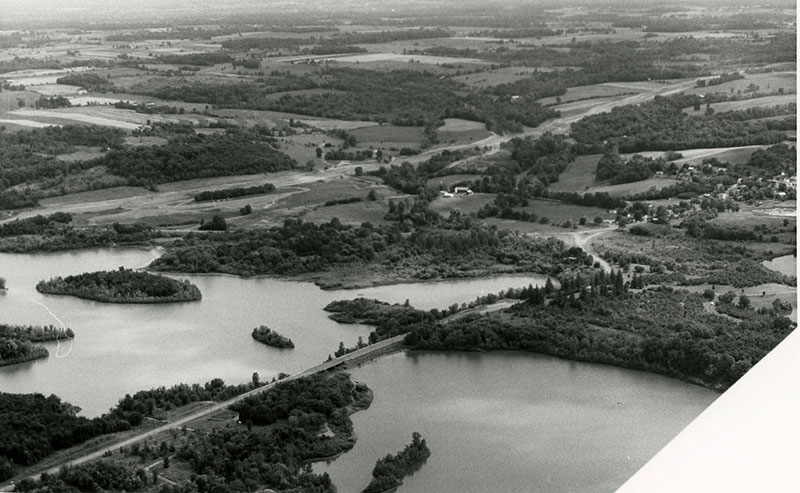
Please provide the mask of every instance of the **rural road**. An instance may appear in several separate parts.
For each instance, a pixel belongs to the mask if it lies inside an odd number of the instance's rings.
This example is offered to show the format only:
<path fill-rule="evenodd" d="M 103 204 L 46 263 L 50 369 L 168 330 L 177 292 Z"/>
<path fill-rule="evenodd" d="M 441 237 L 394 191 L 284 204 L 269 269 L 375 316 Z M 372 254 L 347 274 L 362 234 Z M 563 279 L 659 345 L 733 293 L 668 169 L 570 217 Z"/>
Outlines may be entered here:
<path fill-rule="evenodd" d="M 66 461 L 29 477 L 38 480 L 42 473 L 55 474 L 64 466 L 72 466 L 84 463 L 101 457 L 105 454 L 133 444 L 171 429 L 179 428 L 191 422 L 222 410 L 251 396 L 270 390 L 280 383 L 305 377 L 320 373 L 358 358 L 370 358 L 401 344 L 406 334 L 402 334 L 368 346 L 292 375 L 279 381 L 262 386 L 233 398 L 196 411 L 177 420 L 139 434 L 130 438 L 120 441 L 74 459 Z M 10 483 L 0 484 L 0 492 L 7 492 L 14 491 L 14 485 Z"/>
<path fill-rule="evenodd" d="M 552 237 L 562 240 L 568 246 L 577 246 L 593 257 L 594 261 L 598 263 L 605 272 L 610 273 L 612 269 L 610 264 L 600 257 L 600 256 L 592 247 L 590 242 L 607 233 L 616 229 L 615 225 L 589 231 L 575 232 L 539 233 L 528 233 L 528 236 L 541 237 Z"/>

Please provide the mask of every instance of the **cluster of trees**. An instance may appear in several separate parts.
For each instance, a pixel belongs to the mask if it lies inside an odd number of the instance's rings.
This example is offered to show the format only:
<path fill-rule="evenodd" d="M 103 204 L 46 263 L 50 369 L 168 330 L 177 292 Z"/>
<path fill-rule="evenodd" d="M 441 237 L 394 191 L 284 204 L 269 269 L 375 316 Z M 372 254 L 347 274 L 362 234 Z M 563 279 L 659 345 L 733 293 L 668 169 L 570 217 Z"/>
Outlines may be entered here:
<path fill-rule="evenodd" d="M 295 348 L 294 344 L 292 340 L 272 330 L 266 326 L 262 325 L 253 329 L 252 334 L 251 333 L 253 339 L 264 344 L 279 348 Z"/>
<path fill-rule="evenodd" d="M 201 219 L 198 229 L 202 231 L 226 231 L 228 228 L 227 222 L 224 217 L 218 214 L 212 216 L 211 220 L 207 222 L 203 219 Z"/>
<path fill-rule="evenodd" d="M 737 120 L 735 111 L 716 115 L 689 116 L 683 113 L 679 98 L 656 97 L 654 101 L 642 104 L 617 107 L 609 112 L 586 117 L 572 124 L 570 134 L 586 152 L 600 152 L 609 143 L 617 145 L 620 152 L 627 153 L 647 151 L 665 151 L 677 149 L 736 146 L 778 143 L 786 139 L 786 132 L 771 130 L 763 120 Z"/>
<path fill-rule="evenodd" d="M 79 72 L 73 73 L 60 77 L 55 82 L 59 84 L 78 86 L 94 92 L 115 92 L 116 89 L 113 83 L 108 79 L 94 72 L 86 71 L 88 72 Z"/>
<path fill-rule="evenodd" d="M 597 166 L 596 177 L 599 180 L 609 180 L 613 184 L 620 184 L 644 180 L 649 178 L 658 171 L 663 171 L 666 166 L 666 161 L 662 158 L 654 158 L 646 157 L 636 154 L 625 162 L 617 153 L 606 153 L 599 161 Z"/>
<path fill-rule="evenodd" d="M 299 412 L 311 415 L 316 414 L 322 415 L 331 424 L 337 423 L 347 416 L 346 412 L 341 416 L 345 408 L 353 403 L 364 399 L 363 393 L 369 391 L 364 387 L 358 387 L 352 382 L 347 374 L 337 373 L 329 376 L 319 375 L 279 383 L 274 389 L 248 397 L 242 401 L 231 406 L 232 410 L 239 413 L 239 420 L 244 423 L 249 421 L 254 425 L 268 425 L 284 420 Z"/>
<path fill-rule="evenodd" d="M 148 225 L 136 223 L 130 224 L 114 223 L 110 226 L 100 226 L 77 229 L 70 225 L 52 221 L 38 231 L 34 228 L 30 229 L 37 232 L 30 234 L 19 234 L 11 236 L 0 235 L 0 251 L 12 252 L 55 251 L 86 248 L 141 244 L 160 236 L 160 232 L 154 230 Z"/>
<path fill-rule="evenodd" d="M 327 207 L 331 206 L 347 204 L 352 203 L 360 202 L 364 199 L 362 197 L 354 196 L 355 197 L 350 197 L 339 199 L 331 199 L 324 202 L 323 206 Z"/>
<path fill-rule="evenodd" d="M 101 271 L 53 278 L 48 281 L 40 281 L 36 287 L 37 291 L 48 294 L 65 294 L 98 301 L 118 303 L 156 303 L 200 300 L 202 296 L 199 289 L 187 280 L 180 281 L 164 276 L 143 272 L 139 272 L 121 267 L 115 271 Z"/>
<path fill-rule="evenodd" d="M 85 464 L 62 468 L 58 473 L 51 475 L 46 473 L 37 481 L 27 478 L 16 484 L 16 491 L 27 492 L 38 492 L 45 491 L 69 493 L 105 491 L 122 491 L 133 492 L 143 490 L 148 483 L 146 471 L 141 468 L 134 468 L 109 460 L 99 460 Z"/>
<path fill-rule="evenodd" d="M 99 435 L 129 429 L 131 425 L 126 421 L 108 416 L 92 419 L 76 416 L 79 409 L 53 395 L 46 397 L 41 394 L 18 394 L 0 393 L 0 420 L 4 424 L 0 429 L 0 464 L 4 459 L 18 465 L 27 466 L 34 464 L 55 451 L 73 446 Z"/>
<path fill-rule="evenodd" d="M 122 146 L 124 133 L 117 129 L 72 125 L 66 125 L 62 127 L 51 127 L 13 132 L 0 132 L 0 208 L 16 208 L 34 206 L 42 192 L 25 192 L 12 188 L 34 183 L 41 184 L 40 188 L 61 183 L 66 176 L 93 166 L 85 161 L 67 162 L 56 159 L 55 155 L 72 152 L 75 146 L 97 146 L 105 148 L 114 148 Z"/>
<path fill-rule="evenodd" d="M 194 402 L 205 401 L 224 401 L 261 386 L 256 373 L 251 383 L 235 385 L 226 385 L 222 379 L 216 378 L 202 385 L 198 384 L 178 384 L 169 388 L 161 387 L 148 390 L 139 391 L 132 395 L 126 394 L 118 403 L 104 418 L 114 420 L 121 420 L 132 426 L 138 426 L 147 417 L 153 417 L 159 414 Z"/>
<path fill-rule="evenodd" d="M 394 490 L 400 486 L 404 477 L 418 468 L 427 460 L 431 453 L 425 441 L 418 432 L 413 432 L 412 437 L 412 442 L 401 451 L 394 455 L 389 454 L 385 457 L 377 461 L 372 473 L 373 477 L 368 486 L 364 489 L 362 493 L 382 493 Z"/>
<path fill-rule="evenodd" d="M 194 198 L 195 202 L 199 202 L 217 200 L 226 200 L 246 196 L 264 194 L 269 193 L 275 190 L 275 186 L 269 182 L 262 185 L 250 187 L 239 187 L 229 188 L 207 191 L 203 191 L 195 195 Z"/>
<path fill-rule="evenodd" d="M 749 318 L 738 324 L 731 324 L 728 318 L 704 311 L 702 294 L 665 289 L 636 293 L 581 295 L 577 297 L 564 297 L 561 303 L 539 304 L 523 303 L 508 309 L 512 317 L 495 314 L 469 316 L 440 325 L 420 324 L 414 325 L 405 342 L 417 348 L 475 350 L 518 349 L 549 354 L 568 359 L 597 362 L 660 373 L 719 389 L 729 387 L 789 333 L 793 325 L 789 319 L 752 312 Z"/>
<path fill-rule="evenodd" d="M 59 96 L 47 97 L 42 96 L 34 102 L 35 108 L 40 109 L 51 109 L 68 107 L 72 106 L 70 100 L 63 96 Z"/>
<path fill-rule="evenodd" d="M 70 223 L 73 219 L 70 213 L 57 212 L 47 216 L 37 215 L 29 218 L 21 219 L 18 218 L 12 221 L 0 224 L 0 237 L 16 236 L 23 235 L 36 235 L 44 234 L 56 227 L 61 225 Z"/>
<path fill-rule="evenodd" d="M 349 415 L 350 409 L 369 407 L 372 392 L 363 384 L 354 385 L 347 374 L 338 373 L 333 375 L 319 375 L 280 383 L 273 389 L 248 398 L 232 407 L 239 415 L 239 421 L 246 426 L 217 427 L 209 433 L 191 433 L 186 444 L 178 449 L 175 459 L 186 463 L 192 474 L 189 486 L 192 490 L 204 492 L 254 490 L 266 488 L 314 493 L 333 493 L 335 489 L 327 474 L 315 475 L 307 464 L 312 461 L 335 456 L 351 448 L 355 440 Z M 334 436 L 319 432 L 327 424 Z"/>
<path fill-rule="evenodd" d="M 181 65 L 211 66 L 219 64 L 230 63 L 234 61 L 232 57 L 227 53 L 215 52 L 206 52 L 202 53 L 181 54 L 165 55 L 158 56 L 158 60 L 162 63 L 168 64 Z"/>
<path fill-rule="evenodd" d="M 167 146 L 135 147 L 113 150 L 104 156 L 89 162 L 94 166 L 105 166 L 110 173 L 127 179 L 130 185 L 145 185 L 190 179 L 272 172 L 290 169 L 297 165 L 294 160 L 273 147 L 271 136 L 264 136 L 253 130 L 228 131 L 221 135 L 180 135 L 170 138 Z"/>

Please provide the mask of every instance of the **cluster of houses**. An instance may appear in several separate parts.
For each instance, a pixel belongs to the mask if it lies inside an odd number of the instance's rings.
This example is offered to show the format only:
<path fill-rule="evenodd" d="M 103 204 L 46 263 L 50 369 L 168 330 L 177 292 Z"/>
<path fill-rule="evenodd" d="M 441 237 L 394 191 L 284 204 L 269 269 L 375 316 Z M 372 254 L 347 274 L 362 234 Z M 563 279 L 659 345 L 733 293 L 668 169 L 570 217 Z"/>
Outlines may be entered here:
<path fill-rule="evenodd" d="M 457 196 L 470 195 L 474 192 L 468 187 L 460 187 L 456 186 L 458 187 L 454 187 L 453 192 L 449 192 L 445 190 L 440 191 L 439 195 L 444 198 L 451 198 Z"/>

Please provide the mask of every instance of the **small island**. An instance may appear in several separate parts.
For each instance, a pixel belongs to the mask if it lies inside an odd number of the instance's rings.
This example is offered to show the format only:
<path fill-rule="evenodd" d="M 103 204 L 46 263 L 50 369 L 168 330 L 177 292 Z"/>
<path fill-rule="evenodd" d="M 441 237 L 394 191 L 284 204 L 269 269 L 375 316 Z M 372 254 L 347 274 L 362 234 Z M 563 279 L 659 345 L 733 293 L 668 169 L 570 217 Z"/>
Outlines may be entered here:
<path fill-rule="evenodd" d="M 253 329 L 252 334 L 253 339 L 264 344 L 279 348 L 294 348 L 294 344 L 291 339 L 281 335 L 266 326 L 262 325 Z"/>
<path fill-rule="evenodd" d="M 413 432 L 412 437 L 412 442 L 394 456 L 390 454 L 383 458 L 378 460 L 373 471 L 373 478 L 369 484 L 361 493 L 383 493 L 395 491 L 402 483 L 404 477 L 418 468 L 427 460 L 431 453 L 425 441 L 418 432 Z"/>
<path fill-rule="evenodd" d="M 159 303 L 197 301 L 202 298 L 199 288 L 186 280 L 182 281 L 159 275 L 131 270 L 121 267 L 115 271 L 101 271 L 64 277 L 56 277 L 46 281 L 40 281 L 36 287 L 37 291 L 47 294 L 58 294 L 75 296 L 81 298 L 110 303 Z"/>

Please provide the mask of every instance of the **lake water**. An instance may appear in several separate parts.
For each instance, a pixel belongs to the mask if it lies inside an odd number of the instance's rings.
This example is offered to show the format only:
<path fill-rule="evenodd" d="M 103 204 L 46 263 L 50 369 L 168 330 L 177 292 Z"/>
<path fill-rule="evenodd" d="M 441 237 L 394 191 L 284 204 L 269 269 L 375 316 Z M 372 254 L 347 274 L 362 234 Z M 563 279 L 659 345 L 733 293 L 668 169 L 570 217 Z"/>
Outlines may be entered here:
<path fill-rule="evenodd" d="M 421 432 L 433 450 L 430 460 L 402 486 L 402 492 L 521 491 L 613 491 L 716 397 L 716 393 L 668 378 L 606 366 L 572 362 L 528 353 L 431 353 L 413 352 L 390 355 L 352 371 L 355 378 L 367 383 L 376 394 L 371 408 L 352 416 L 358 440 L 354 449 L 330 464 L 315 464 L 315 471 L 328 471 L 342 493 L 365 488 L 376 459 L 402 449 L 415 430 Z M 311 283 L 227 276 L 174 276 L 191 280 L 203 291 L 203 301 L 177 304 L 151 305 L 106 304 L 65 296 L 42 295 L 34 290 L 38 280 L 90 271 L 142 267 L 160 255 L 158 250 L 104 249 L 46 254 L 0 254 L 0 275 L 7 279 L 8 291 L 0 296 L 0 323 L 65 325 L 76 331 L 74 342 L 48 343 L 50 358 L 0 369 L 0 388 L 3 392 L 56 394 L 82 408 L 85 416 L 96 416 L 110 409 L 125 393 L 183 382 L 200 384 L 218 376 L 229 383 L 247 382 L 256 371 L 264 381 L 282 372 L 293 373 L 322 362 L 342 341 L 349 347 L 370 333 L 370 326 L 335 324 L 322 309 L 330 301 L 361 296 L 431 308 L 467 302 L 487 293 L 545 282 L 544 276 L 509 276 L 490 279 L 396 285 L 344 291 L 323 291 Z M 263 323 L 295 341 L 295 350 L 280 350 L 257 343 L 250 336 L 251 329 Z"/>
<path fill-rule="evenodd" d="M 174 276 L 191 280 L 203 293 L 203 301 L 177 304 L 141 305 L 107 304 L 65 296 L 42 295 L 35 290 L 36 283 L 42 279 L 99 270 L 144 267 L 160 254 L 157 250 L 106 250 L 46 254 L 0 254 L 0 276 L 7 278 L 8 291 L 0 296 L 0 323 L 19 324 L 64 324 L 77 334 L 73 342 L 47 343 L 51 354 L 50 358 L 0 368 L 0 391 L 22 393 L 31 392 L 54 393 L 82 408 L 84 415 L 95 416 L 105 412 L 127 393 L 159 386 L 170 386 L 181 382 L 201 384 L 218 376 L 228 383 L 248 382 L 255 371 L 264 380 L 276 376 L 279 372 L 294 373 L 324 361 L 342 340 L 346 346 L 355 346 L 359 336 L 366 338 L 371 330 L 369 326 L 340 324 L 330 320 L 322 308 L 331 301 L 362 296 L 403 303 L 406 299 L 419 308 L 446 307 L 457 302 L 470 301 L 483 294 L 544 281 L 542 276 L 509 276 L 480 281 L 475 280 L 390 286 L 344 291 L 323 291 L 311 283 L 262 278 L 245 279 L 232 276 Z M 263 324 L 292 339 L 297 347 L 292 350 L 281 350 L 258 343 L 249 336 L 253 328 Z"/>
<path fill-rule="evenodd" d="M 361 491 L 368 483 L 376 460 L 401 449 L 411 441 L 412 431 L 421 432 L 433 454 L 400 488 L 405 493 L 486 491 L 507 492 L 613 492 L 719 395 L 715 392 L 657 375 L 594 364 L 572 362 L 541 355 L 512 352 L 470 353 L 409 352 L 388 356 L 351 371 L 353 378 L 366 383 L 374 392 L 373 406 L 352 416 L 358 439 L 353 449 L 329 464 L 314 464 L 315 473 L 328 472 L 340 492 Z"/>
<path fill-rule="evenodd" d="M 784 274 L 788 276 L 797 276 L 797 257 L 793 255 L 784 255 L 786 256 L 777 257 L 771 260 L 762 262 L 762 265 L 770 269 Z"/>

